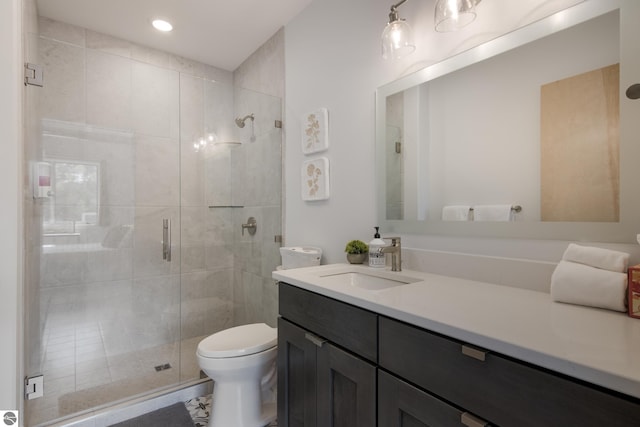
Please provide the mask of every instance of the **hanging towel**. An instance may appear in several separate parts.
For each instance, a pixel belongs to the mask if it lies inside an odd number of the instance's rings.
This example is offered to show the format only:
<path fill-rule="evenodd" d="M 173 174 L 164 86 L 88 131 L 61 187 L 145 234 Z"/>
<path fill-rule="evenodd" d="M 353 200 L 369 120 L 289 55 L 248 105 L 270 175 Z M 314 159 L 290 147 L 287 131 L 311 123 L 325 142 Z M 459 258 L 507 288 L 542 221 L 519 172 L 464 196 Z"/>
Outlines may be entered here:
<path fill-rule="evenodd" d="M 566 261 L 570 261 L 598 268 L 622 273 L 626 272 L 628 265 L 630 254 L 612 250 L 586 246 L 582 246 L 571 243 L 564 252 L 562 259 Z"/>
<path fill-rule="evenodd" d="M 468 221 L 470 218 L 470 212 L 471 206 L 467 205 L 453 205 L 449 206 L 444 206 L 442 209 L 442 221 Z"/>
<path fill-rule="evenodd" d="M 513 221 L 512 206 L 510 205 L 478 205 L 473 207 L 473 211 L 474 221 Z"/>
<path fill-rule="evenodd" d="M 561 261 L 555 269 L 551 279 L 551 296 L 553 301 L 603 308 L 622 312 L 626 311 L 625 299 L 627 282 L 627 275 L 623 273 L 610 271 L 568 261 Z"/>

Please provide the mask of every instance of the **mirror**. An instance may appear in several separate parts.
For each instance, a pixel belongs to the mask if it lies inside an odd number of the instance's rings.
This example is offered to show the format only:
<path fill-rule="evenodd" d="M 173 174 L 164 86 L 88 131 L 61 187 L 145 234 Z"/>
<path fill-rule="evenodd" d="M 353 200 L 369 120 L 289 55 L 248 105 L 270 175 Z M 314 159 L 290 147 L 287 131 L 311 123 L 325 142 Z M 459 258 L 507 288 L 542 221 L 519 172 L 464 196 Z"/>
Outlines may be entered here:
<path fill-rule="evenodd" d="M 634 199 L 633 185 L 640 180 L 640 173 L 634 171 L 633 158 L 638 158 L 639 150 L 633 140 L 639 129 L 637 122 L 640 104 L 624 96 L 625 89 L 640 78 L 640 66 L 634 40 L 638 35 L 631 17 L 638 16 L 639 8 L 631 0 L 617 2 L 603 1 L 585 2 L 386 85 L 378 89 L 376 105 L 376 144 L 379 223 L 388 231 L 447 235 L 633 242 L 640 227 L 639 203 Z M 508 223 L 472 221 L 480 206 L 497 204 L 522 208 L 511 212 Z M 467 221 L 442 221 L 443 206 L 471 207 Z"/>

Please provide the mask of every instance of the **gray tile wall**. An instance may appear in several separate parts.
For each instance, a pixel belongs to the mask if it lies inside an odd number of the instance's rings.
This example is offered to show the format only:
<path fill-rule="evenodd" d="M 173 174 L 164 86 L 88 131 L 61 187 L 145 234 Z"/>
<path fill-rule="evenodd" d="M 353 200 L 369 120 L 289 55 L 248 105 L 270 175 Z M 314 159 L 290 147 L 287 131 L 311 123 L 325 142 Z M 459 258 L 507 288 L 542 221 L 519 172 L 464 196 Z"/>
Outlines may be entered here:
<path fill-rule="evenodd" d="M 283 204 L 282 159 L 284 139 L 281 129 L 274 128 L 274 120 L 282 120 L 284 108 L 282 101 L 284 97 L 284 29 L 280 30 L 233 72 L 236 89 L 236 112 L 238 116 L 255 113 L 255 142 L 243 146 L 244 156 L 233 159 L 234 163 L 232 180 L 244 186 L 240 190 L 245 208 L 234 213 L 236 228 L 250 216 L 254 216 L 259 224 L 256 236 L 240 236 L 235 247 L 234 314 L 236 324 L 264 322 L 275 328 L 278 310 L 277 301 L 277 288 L 270 274 L 281 263 L 279 251 L 281 244 L 274 241 L 274 236 L 283 234 L 282 208 Z M 251 138 L 250 130 L 248 125 L 241 131 L 241 138 Z M 242 180 L 235 175 L 246 171 Z"/>

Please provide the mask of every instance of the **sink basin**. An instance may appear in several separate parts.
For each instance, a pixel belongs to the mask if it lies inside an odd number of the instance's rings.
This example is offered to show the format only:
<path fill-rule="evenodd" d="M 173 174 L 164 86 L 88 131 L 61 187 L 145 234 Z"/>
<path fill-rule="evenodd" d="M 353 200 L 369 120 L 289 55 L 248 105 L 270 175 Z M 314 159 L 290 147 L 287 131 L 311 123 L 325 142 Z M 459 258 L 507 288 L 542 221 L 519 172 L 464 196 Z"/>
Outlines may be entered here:
<path fill-rule="evenodd" d="M 353 286 L 368 290 L 381 290 L 404 285 L 421 281 L 421 279 L 419 279 L 403 276 L 398 276 L 393 278 L 376 276 L 359 272 L 341 272 L 343 273 L 327 274 L 329 275 L 320 276 L 320 280 L 325 283 L 331 283 L 337 285 L 344 285 Z"/>

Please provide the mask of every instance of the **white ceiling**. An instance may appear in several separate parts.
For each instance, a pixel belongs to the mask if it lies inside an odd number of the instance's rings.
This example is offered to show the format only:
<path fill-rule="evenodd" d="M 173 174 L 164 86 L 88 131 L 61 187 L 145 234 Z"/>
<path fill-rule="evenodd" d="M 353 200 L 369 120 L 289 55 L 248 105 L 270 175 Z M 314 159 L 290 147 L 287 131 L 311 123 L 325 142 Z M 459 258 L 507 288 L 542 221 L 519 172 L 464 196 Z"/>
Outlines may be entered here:
<path fill-rule="evenodd" d="M 291 19 L 306 7 L 312 0 L 170 0 L 37 0 L 40 15 L 176 54 L 230 71 L 234 70 L 250 55 Z M 155 17 L 162 17 L 172 22 L 174 29 L 171 33 L 160 33 L 151 27 L 150 22 Z"/>

